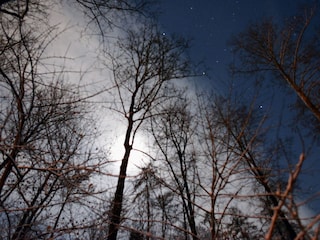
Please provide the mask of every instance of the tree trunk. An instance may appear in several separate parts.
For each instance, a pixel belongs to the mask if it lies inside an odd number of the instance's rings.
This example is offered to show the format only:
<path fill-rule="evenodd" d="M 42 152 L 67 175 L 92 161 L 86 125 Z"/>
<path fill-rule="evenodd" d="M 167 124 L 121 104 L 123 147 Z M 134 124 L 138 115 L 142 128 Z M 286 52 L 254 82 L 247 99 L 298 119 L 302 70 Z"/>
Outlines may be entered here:
<path fill-rule="evenodd" d="M 108 240 L 116 240 L 119 228 L 119 225 L 121 221 L 121 216 L 123 201 L 123 195 L 125 184 L 126 175 L 127 167 L 130 155 L 132 149 L 132 145 L 130 145 L 130 138 L 133 127 L 133 117 L 131 113 L 128 119 L 128 127 L 126 132 L 125 143 L 124 141 L 125 152 L 120 168 L 120 172 L 118 177 L 118 181 L 116 190 L 112 204 L 110 214 L 110 221 L 108 233 Z"/>

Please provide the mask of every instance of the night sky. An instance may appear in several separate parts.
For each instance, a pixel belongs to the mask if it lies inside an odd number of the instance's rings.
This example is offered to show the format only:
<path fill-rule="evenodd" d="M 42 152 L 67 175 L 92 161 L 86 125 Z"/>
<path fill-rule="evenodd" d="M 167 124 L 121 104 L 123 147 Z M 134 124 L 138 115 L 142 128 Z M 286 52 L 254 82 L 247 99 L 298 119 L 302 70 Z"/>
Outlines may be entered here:
<path fill-rule="evenodd" d="M 297 97 L 292 90 L 273 85 L 269 75 L 265 75 L 268 86 L 263 84 L 259 94 L 255 92 L 254 77 L 235 76 L 230 74 L 230 66 L 235 60 L 234 52 L 229 43 L 231 39 L 244 30 L 252 23 L 271 18 L 281 25 L 285 19 L 299 12 L 302 4 L 320 2 L 320 0 L 157 0 L 156 9 L 161 30 L 164 36 L 178 35 L 190 40 L 190 48 L 188 52 L 191 62 L 197 66 L 194 71 L 199 76 L 181 80 L 193 91 L 212 91 L 216 94 L 227 95 L 232 80 L 232 86 L 239 92 L 243 91 L 245 97 L 239 100 L 240 104 L 245 103 L 249 105 L 256 94 L 259 95 L 254 103 L 254 109 L 263 116 L 268 116 L 265 124 L 268 131 L 266 144 L 262 146 L 264 150 L 273 145 L 273 140 L 284 139 L 290 139 L 291 146 L 283 146 L 283 151 L 292 154 L 286 159 L 284 154 L 271 159 L 279 160 L 274 166 L 287 170 L 276 172 L 275 176 L 280 176 L 287 182 L 289 165 L 297 163 L 299 156 L 305 149 L 309 149 L 297 187 L 296 195 L 298 202 L 306 202 L 305 214 L 316 215 L 320 213 L 320 138 L 314 133 L 315 140 L 307 135 L 311 129 L 303 128 L 301 134 L 293 131 L 297 112 L 293 105 Z M 46 50 L 48 55 L 57 56 L 52 65 L 56 74 L 60 72 L 54 68 L 68 62 L 66 69 L 66 81 L 79 81 L 79 85 L 84 91 L 84 99 L 93 92 L 96 97 L 90 97 L 94 107 L 92 115 L 99 121 L 97 128 L 101 129 L 101 134 L 96 140 L 98 148 L 95 150 L 106 149 L 110 152 L 111 166 L 106 173 L 92 180 L 97 186 L 97 190 L 116 184 L 117 179 L 105 176 L 117 176 L 123 153 L 123 141 L 127 124 L 128 115 L 117 115 L 117 110 L 109 114 L 108 110 L 120 107 L 122 102 L 117 99 L 111 90 L 112 81 L 105 81 L 113 78 L 112 73 L 109 68 L 116 67 L 111 65 L 110 58 L 101 63 L 100 57 L 104 59 L 104 54 L 100 55 L 100 38 L 87 35 L 81 27 L 85 26 L 89 29 L 88 24 L 81 13 L 65 2 L 61 5 L 57 4 L 56 9 L 51 13 L 52 23 L 61 23 L 61 29 L 65 29 Z M 130 155 L 130 163 L 133 167 L 127 171 L 128 176 L 138 176 L 135 171 L 139 158 L 143 163 L 145 156 L 144 150 Z M 149 138 L 145 138 L 144 134 L 138 134 L 135 139 L 134 148 L 143 150 L 148 143 Z M 114 38 L 118 32 L 110 30 L 110 46 L 113 46 Z M 106 88 L 106 95 L 97 93 Z M 77 73 L 81 73 L 81 82 Z M 320 9 L 317 19 L 319 24 Z M 222 174 L 221 181 L 225 182 Z M 309 201 L 310 196 L 315 197 Z M 144 92 L 139 94 L 144 97 Z M 292 162 L 286 161 L 290 158 Z"/>
<path fill-rule="evenodd" d="M 166 32 L 170 34 L 179 34 L 191 40 L 191 44 L 190 55 L 193 61 L 198 62 L 203 61 L 208 71 L 207 72 L 211 84 L 216 85 L 226 77 L 228 66 L 232 61 L 232 54 L 228 42 L 232 36 L 244 30 L 250 23 L 263 18 L 272 18 L 280 21 L 289 16 L 295 14 L 299 6 L 307 1 L 287 0 L 226 0 L 222 1 L 214 0 L 160 0 L 160 23 Z"/>
<path fill-rule="evenodd" d="M 202 61 L 206 70 L 206 75 L 200 79 L 195 79 L 195 84 L 207 88 L 211 88 L 220 93 L 226 90 L 226 85 L 224 83 L 231 79 L 227 69 L 233 60 L 232 50 L 228 42 L 230 38 L 240 32 L 245 30 L 248 25 L 264 18 L 271 18 L 280 23 L 287 18 L 296 14 L 301 6 L 306 3 L 313 3 L 313 0 L 306 1 L 288 0 L 226 0 L 222 1 L 212 0 L 161 0 L 160 3 L 161 14 L 159 20 L 165 34 L 176 34 L 181 35 L 191 40 L 191 48 L 189 52 L 192 61 L 196 63 Z M 263 97 L 257 103 L 257 107 L 261 107 L 261 110 L 268 109 L 268 114 L 275 116 L 275 120 L 281 115 L 284 121 L 288 120 L 292 121 L 294 114 L 287 106 L 285 114 L 283 114 L 283 106 L 290 104 L 295 98 L 294 94 L 283 94 L 283 89 L 278 89 L 278 86 L 274 86 L 271 93 L 269 88 L 262 92 Z M 306 143 L 314 146 L 313 147 L 300 178 L 299 187 L 306 193 L 310 188 L 313 193 L 320 192 L 319 181 L 319 172 L 320 167 L 319 160 L 319 154 L 320 150 L 319 143 L 315 144 L 311 142 Z M 298 157 L 302 150 L 300 139 L 297 135 L 292 135 L 293 147 L 294 154 Z M 292 129 L 286 125 L 281 130 L 283 136 L 287 135 L 291 137 Z M 310 204 L 318 213 L 320 209 L 319 199 Z M 248 83 L 243 79 L 238 79 L 239 86 L 244 86 L 248 89 Z M 274 98 L 269 101 L 270 95 Z M 300 197 L 303 198 L 307 197 L 307 195 Z"/>

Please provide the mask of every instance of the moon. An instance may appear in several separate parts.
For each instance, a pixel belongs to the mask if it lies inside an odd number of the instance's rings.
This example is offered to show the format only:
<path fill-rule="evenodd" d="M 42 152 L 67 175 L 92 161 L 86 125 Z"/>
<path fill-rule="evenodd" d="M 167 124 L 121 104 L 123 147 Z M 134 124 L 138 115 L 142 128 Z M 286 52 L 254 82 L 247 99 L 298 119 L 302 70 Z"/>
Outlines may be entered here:
<path fill-rule="evenodd" d="M 133 147 L 130 154 L 129 161 L 127 169 L 127 174 L 131 175 L 135 175 L 139 173 L 139 167 L 141 167 L 146 164 L 149 160 L 149 158 L 146 153 L 148 152 L 148 147 L 147 138 L 141 134 L 137 134 L 134 140 Z M 113 147 L 111 149 L 111 159 L 114 164 L 115 168 L 118 169 L 120 168 L 121 162 L 125 152 L 124 144 L 125 134 L 123 134 L 116 137 Z"/>

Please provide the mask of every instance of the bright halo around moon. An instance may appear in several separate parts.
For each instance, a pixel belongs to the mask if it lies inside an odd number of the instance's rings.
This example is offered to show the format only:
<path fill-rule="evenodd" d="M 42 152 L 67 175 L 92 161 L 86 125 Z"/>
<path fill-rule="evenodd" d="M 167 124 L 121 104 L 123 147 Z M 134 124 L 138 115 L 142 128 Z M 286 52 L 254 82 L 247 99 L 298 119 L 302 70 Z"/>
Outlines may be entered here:
<path fill-rule="evenodd" d="M 149 157 L 144 153 L 148 152 L 148 145 L 147 138 L 145 137 L 141 134 L 137 134 L 134 141 L 133 145 L 133 149 L 131 151 L 127 170 L 127 174 L 132 175 L 136 175 L 139 171 L 139 167 L 145 166 L 148 161 L 149 161 Z M 113 163 L 114 161 L 115 170 L 118 171 L 120 167 L 125 151 L 124 145 L 125 134 L 116 137 L 116 141 L 115 139 L 112 149 L 111 147 L 111 159 Z"/>

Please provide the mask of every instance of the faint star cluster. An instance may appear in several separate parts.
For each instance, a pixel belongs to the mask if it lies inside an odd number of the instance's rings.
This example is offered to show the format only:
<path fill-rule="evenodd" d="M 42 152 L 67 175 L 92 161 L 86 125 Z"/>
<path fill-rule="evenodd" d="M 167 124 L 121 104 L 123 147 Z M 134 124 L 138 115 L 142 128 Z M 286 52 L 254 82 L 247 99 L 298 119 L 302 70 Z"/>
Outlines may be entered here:
<path fill-rule="evenodd" d="M 236 34 L 245 29 L 248 23 L 262 16 L 267 13 L 272 16 L 278 13 L 277 5 L 284 6 L 284 11 L 288 8 L 280 1 L 274 0 L 266 1 L 246 0 L 248 1 L 234 0 L 224 0 L 223 2 L 208 0 L 199 1 L 197 0 L 161 0 L 164 15 L 160 16 L 160 21 L 165 30 L 162 35 L 180 34 L 186 38 L 191 40 L 190 56 L 195 63 L 202 62 L 208 67 L 206 74 L 211 76 L 213 75 L 218 79 L 224 79 L 228 74 L 228 67 L 233 58 L 233 54 L 227 43 L 231 36 Z M 283 0 L 287 2 L 290 0 Z"/>

